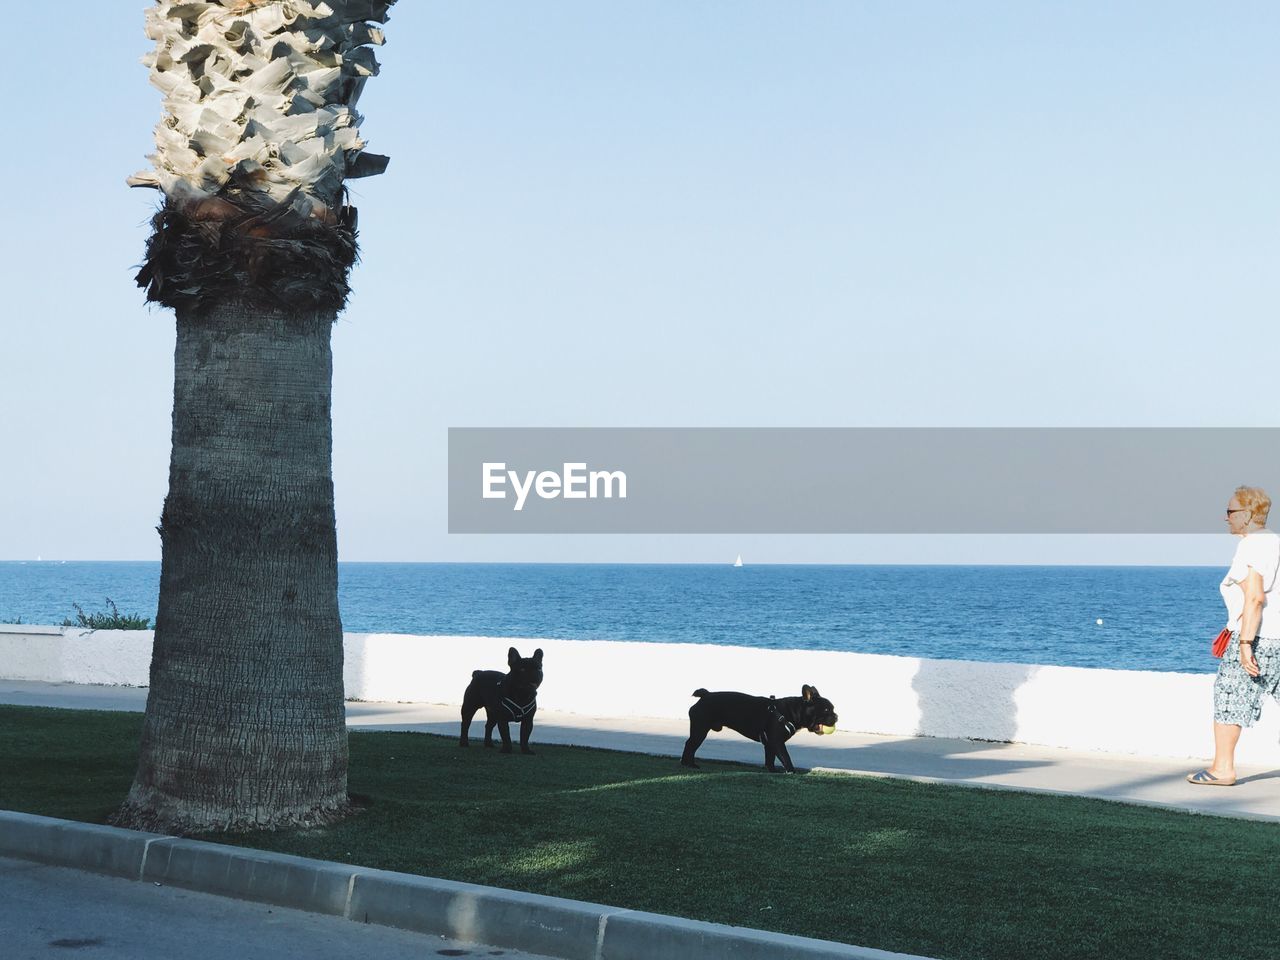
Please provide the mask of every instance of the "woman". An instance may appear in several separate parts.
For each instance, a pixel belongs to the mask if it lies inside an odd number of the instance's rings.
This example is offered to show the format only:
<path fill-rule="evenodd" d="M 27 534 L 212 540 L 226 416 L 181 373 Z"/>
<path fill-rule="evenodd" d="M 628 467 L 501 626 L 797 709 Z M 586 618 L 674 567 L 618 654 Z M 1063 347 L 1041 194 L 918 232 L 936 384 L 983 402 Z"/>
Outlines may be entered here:
<path fill-rule="evenodd" d="M 1232 632 L 1214 684 L 1214 760 L 1208 768 L 1186 777 L 1192 784 L 1228 786 L 1235 784 L 1234 752 L 1243 727 L 1252 726 L 1260 716 L 1263 693 L 1280 700 L 1280 602 L 1269 603 L 1280 566 L 1280 536 L 1265 527 L 1272 500 L 1259 488 L 1240 486 L 1226 505 L 1226 520 L 1231 534 L 1241 537 L 1230 568 L 1220 586 Z"/>

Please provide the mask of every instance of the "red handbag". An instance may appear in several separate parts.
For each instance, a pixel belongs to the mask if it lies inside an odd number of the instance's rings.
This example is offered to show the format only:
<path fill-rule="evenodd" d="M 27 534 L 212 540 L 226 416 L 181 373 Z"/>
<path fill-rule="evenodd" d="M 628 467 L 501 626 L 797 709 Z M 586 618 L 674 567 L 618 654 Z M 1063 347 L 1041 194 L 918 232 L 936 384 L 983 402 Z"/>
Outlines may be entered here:
<path fill-rule="evenodd" d="M 1222 630 L 1212 642 L 1212 653 L 1215 658 L 1222 658 L 1228 646 L 1232 632 L 1230 628 L 1223 628 Z"/>

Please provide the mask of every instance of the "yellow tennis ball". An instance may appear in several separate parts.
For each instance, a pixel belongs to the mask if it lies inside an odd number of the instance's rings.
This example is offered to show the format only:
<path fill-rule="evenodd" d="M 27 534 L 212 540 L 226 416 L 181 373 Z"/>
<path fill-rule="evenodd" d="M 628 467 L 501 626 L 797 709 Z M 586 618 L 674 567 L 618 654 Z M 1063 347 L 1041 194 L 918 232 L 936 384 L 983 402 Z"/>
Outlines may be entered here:
<path fill-rule="evenodd" d="M 834 725 L 819 725 L 819 735 L 828 735 L 833 734 L 837 731 Z"/>

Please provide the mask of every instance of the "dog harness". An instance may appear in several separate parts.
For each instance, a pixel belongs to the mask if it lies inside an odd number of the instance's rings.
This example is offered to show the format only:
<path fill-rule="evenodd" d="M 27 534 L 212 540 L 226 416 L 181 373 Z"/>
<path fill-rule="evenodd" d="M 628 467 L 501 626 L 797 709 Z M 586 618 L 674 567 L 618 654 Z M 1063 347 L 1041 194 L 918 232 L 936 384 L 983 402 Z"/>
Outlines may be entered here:
<path fill-rule="evenodd" d="M 512 720 L 521 720 L 534 710 L 536 706 L 536 694 L 528 703 L 522 706 L 516 703 L 509 698 L 504 697 L 501 702 L 504 708 L 509 714 Z"/>
<path fill-rule="evenodd" d="M 772 696 L 771 701 L 768 708 L 768 712 L 781 723 L 785 730 L 788 738 L 794 734 L 796 728 L 794 724 L 784 718 L 773 702 Z"/>

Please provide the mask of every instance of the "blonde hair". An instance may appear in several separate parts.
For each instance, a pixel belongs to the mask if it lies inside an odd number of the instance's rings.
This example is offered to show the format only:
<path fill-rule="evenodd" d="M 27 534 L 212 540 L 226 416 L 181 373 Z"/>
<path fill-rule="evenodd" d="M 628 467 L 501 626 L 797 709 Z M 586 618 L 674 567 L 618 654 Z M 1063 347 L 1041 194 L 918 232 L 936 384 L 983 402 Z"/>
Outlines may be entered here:
<path fill-rule="evenodd" d="M 1260 488 L 1241 485 L 1235 489 L 1234 496 L 1243 508 L 1252 512 L 1254 521 L 1266 522 L 1272 502 L 1267 493 Z"/>

